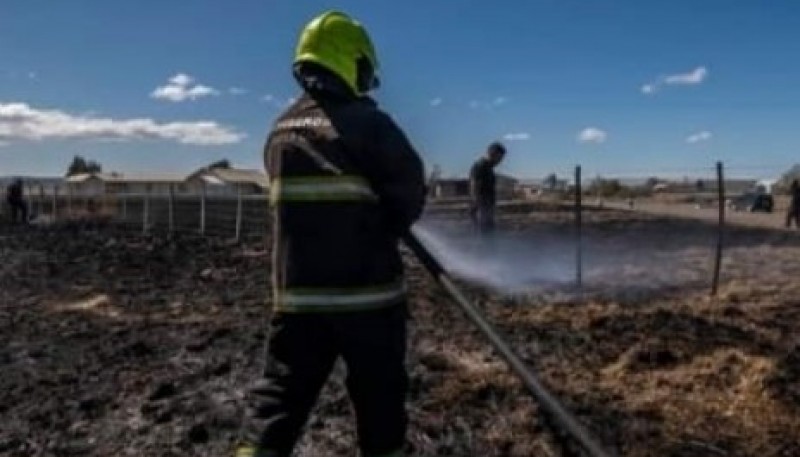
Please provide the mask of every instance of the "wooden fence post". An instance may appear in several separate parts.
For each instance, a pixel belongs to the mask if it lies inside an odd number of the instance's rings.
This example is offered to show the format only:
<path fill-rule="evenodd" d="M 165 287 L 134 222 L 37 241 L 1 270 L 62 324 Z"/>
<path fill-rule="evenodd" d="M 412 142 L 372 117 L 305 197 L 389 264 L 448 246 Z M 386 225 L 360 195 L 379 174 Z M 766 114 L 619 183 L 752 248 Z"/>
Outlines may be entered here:
<path fill-rule="evenodd" d="M 40 183 L 38 187 L 39 192 L 38 205 L 38 210 L 37 215 L 44 215 L 45 209 L 45 199 L 44 186 Z"/>
<path fill-rule="evenodd" d="M 57 185 L 53 185 L 53 191 L 51 203 L 52 207 L 52 219 L 54 222 L 57 218 L 58 204 L 58 189 L 59 189 Z"/>
<path fill-rule="evenodd" d="M 143 207 L 143 222 L 142 231 L 144 235 L 148 232 L 149 216 L 149 206 L 150 201 L 149 197 L 149 193 L 145 193 Z"/>
<path fill-rule="evenodd" d="M 175 204 L 174 185 L 170 183 L 168 190 L 168 229 L 171 235 L 174 231 L 174 208 Z"/>
<path fill-rule="evenodd" d="M 718 291 L 720 275 L 722 256 L 724 244 L 725 214 L 725 195 L 724 176 L 723 163 L 718 161 L 716 165 L 718 186 L 718 216 L 717 239 L 714 261 L 711 291 L 711 296 L 716 296 Z"/>
<path fill-rule="evenodd" d="M 201 186 L 200 216 L 200 234 L 205 236 L 206 226 L 206 212 L 207 192 L 205 182 L 203 182 Z"/>
<path fill-rule="evenodd" d="M 579 164 L 575 169 L 575 213 L 576 235 L 576 286 L 579 293 L 581 293 L 583 288 L 583 274 L 582 270 L 583 266 L 583 249 L 582 226 L 582 186 L 581 167 Z"/>
<path fill-rule="evenodd" d="M 67 192 L 66 199 L 67 213 L 68 217 L 72 218 L 72 187 L 69 185 L 67 185 Z"/>
<path fill-rule="evenodd" d="M 237 199 L 236 222 L 235 240 L 240 242 L 241 236 L 242 223 L 243 205 L 242 186 L 237 184 Z"/>

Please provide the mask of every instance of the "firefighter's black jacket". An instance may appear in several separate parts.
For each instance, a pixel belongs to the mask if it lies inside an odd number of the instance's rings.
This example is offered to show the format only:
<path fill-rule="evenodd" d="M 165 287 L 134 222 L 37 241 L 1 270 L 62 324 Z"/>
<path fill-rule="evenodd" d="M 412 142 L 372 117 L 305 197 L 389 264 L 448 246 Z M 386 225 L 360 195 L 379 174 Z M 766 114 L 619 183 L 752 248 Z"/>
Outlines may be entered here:
<path fill-rule="evenodd" d="M 343 87 L 328 83 L 322 90 L 309 90 L 278 118 L 265 146 L 265 161 L 270 180 L 270 192 L 274 229 L 273 275 L 274 301 L 277 310 L 285 312 L 331 312 L 380 308 L 402 302 L 405 298 L 401 259 L 398 250 L 398 239 L 422 213 L 425 192 L 423 164 L 404 133 L 370 98 L 351 96 Z"/>

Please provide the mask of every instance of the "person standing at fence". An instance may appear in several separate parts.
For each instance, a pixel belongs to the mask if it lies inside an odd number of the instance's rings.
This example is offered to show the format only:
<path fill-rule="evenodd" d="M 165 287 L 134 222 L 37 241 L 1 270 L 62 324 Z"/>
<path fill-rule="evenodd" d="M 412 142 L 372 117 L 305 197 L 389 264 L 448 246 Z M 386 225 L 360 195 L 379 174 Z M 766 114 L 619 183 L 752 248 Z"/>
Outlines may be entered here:
<path fill-rule="evenodd" d="M 273 285 L 274 311 L 271 320 L 263 379 L 252 389 L 251 406 L 236 457 L 290 455 L 321 389 L 339 356 L 344 360 L 348 371 L 346 385 L 355 409 L 359 446 L 364 457 L 398 457 L 404 455 L 406 424 L 405 399 L 407 387 L 405 364 L 407 311 L 403 269 L 397 242 L 422 212 L 426 192 L 422 161 L 403 132 L 366 94 L 378 86 L 378 61 L 369 35 L 360 23 L 341 12 L 327 12 L 311 20 L 300 35 L 294 62 L 294 75 L 304 93 L 276 122 L 265 146 L 265 165 L 271 181 L 270 198 L 274 218 Z"/>
<path fill-rule="evenodd" d="M 471 203 L 470 214 L 473 221 L 482 234 L 488 234 L 494 231 L 495 223 L 496 191 L 496 179 L 494 168 L 505 158 L 506 148 L 500 143 L 496 142 L 489 145 L 485 154 L 474 163 L 470 171 L 470 189 Z"/>
<path fill-rule="evenodd" d="M 800 181 L 794 180 L 790 187 L 790 201 L 786 219 L 786 227 L 790 229 L 793 220 L 796 228 L 800 229 Z"/>
<path fill-rule="evenodd" d="M 10 209 L 12 224 L 16 224 L 18 219 L 22 224 L 27 224 L 28 220 L 28 211 L 27 204 L 24 199 L 23 187 L 24 188 L 22 179 L 17 178 L 8 186 L 6 199 Z"/>

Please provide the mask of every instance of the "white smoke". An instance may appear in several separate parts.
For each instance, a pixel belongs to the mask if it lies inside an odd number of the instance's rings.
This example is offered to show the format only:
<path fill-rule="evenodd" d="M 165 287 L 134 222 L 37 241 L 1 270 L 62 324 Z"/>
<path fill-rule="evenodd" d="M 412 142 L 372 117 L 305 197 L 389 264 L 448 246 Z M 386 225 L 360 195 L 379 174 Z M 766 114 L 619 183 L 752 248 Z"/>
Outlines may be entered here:
<path fill-rule="evenodd" d="M 465 232 L 459 233 L 429 224 L 421 223 L 414 227 L 414 232 L 420 240 L 442 264 L 447 271 L 454 276 L 506 293 L 518 293 L 544 286 L 568 285 L 575 277 L 575 249 L 568 239 L 557 239 L 543 236 L 540 243 L 533 243 L 518 233 L 496 233 L 491 238 L 483 239 L 476 233 Z"/>
<path fill-rule="evenodd" d="M 539 297 L 570 298 L 576 292 L 584 297 L 588 296 L 635 302 L 645 297 L 703 289 L 707 286 L 709 249 L 713 232 L 705 226 L 687 227 L 677 223 L 658 221 L 649 226 L 617 227 L 613 230 L 584 227 L 582 262 L 582 287 L 577 289 L 577 242 L 574 230 L 559 224 L 538 223 L 519 231 L 500 230 L 485 240 L 462 220 L 458 222 L 429 219 L 414 226 L 414 233 L 452 276 L 486 287 L 501 295 L 526 297 L 532 293 Z"/>

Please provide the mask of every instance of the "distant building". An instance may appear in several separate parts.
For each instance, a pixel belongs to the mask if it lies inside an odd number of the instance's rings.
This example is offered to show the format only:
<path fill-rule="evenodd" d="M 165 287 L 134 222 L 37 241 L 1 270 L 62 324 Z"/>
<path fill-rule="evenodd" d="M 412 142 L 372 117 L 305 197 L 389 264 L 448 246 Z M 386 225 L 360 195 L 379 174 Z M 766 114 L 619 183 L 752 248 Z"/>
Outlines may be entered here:
<path fill-rule="evenodd" d="M 261 194 L 265 193 L 268 187 L 268 178 L 266 174 L 258 170 L 246 169 L 220 168 L 204 168 L 194 172 L 185 179 L 194 188 L 201 189 L 205 186 L 205 190 L 208 195 L 236 195 L 240 190 L 244 194 Z"/>
<path fill-rule="evenodd" d="M 434 182 L 432 196 L 435 198 L 443 199 L 454 198 L 467 198 L 470 194 L 470 189 L 469 180 L 465 178 L 454 178 L 449 179 L 439 179 Z"/>
<path fill-rule="evenodd" d="M 552 182 L 546 182 L 546 180 L 540 179 L 525 179 L 523 180 L 518 180 L 516 184 L 514 194 L 521 198 L 529 199 L 549 193 L 557 193 L 567 191 L 569 188 L 569 182 L 565 179 L 557 179 Z"/>
<path fill-rule="evenodd" d="M 176 196 L 187 195 L 199 195 L 205 191 L 209 195 L 236 195 L 240 189 L 243 194 L 263 194 L 268 186 L 267 175 L 257 170 L 219 168 L 207 169 L 203 168 L 187 176 L 183 174 L 147 173 L 124 173 L 114 172 L 82 173 L 67 177 L 64 182 L 69 193 L 76 196 L 93 197 L 128 194 L 168 195 L 172 191 Z"/>
<path fill-rule="evenodd" d="M 113 172 L 106 173 L 101 172 L 97 173 L 83 173 L 70 176 L 66 178 L 67 187 L 71 195 L 91 197 L 126 194 L 145 194 L 168 195 L 171 189 L 177 195 L 199 193 L 199 190 L 187 184 L 184 175 L 176 174 L 161 174 L 149 173 L 133 174 Z"/>
<path fill-rule="evenodd" d="M 517 197 L 517 188 L 518 180 L 511 176 L 498 173 L 496 175 L 497 197 L 498 200 L 510 200 Z"/>
<path fill-rule="evenodd" d="M 662 182 L 661 182 L 654 184 L 652 187 L 652 191 L 655 192 L 667 192 L 671 190 L 670 184 Z"/>
<path fill-rule="evenodd" d="M 436 198 L 444 199 L 453 198 L 466 198 L 470 197 L 470 183 L 468 178 L 451 178 L 447 179 L 437 179 L 433 185 L 432 197 Z M 517 187 L 518 181 L 517 179 L 507 175 L 498 173 L 496 176 L 496 190 L 498 200 L 509 200 L 515 198 L 518 193 Z"/>

